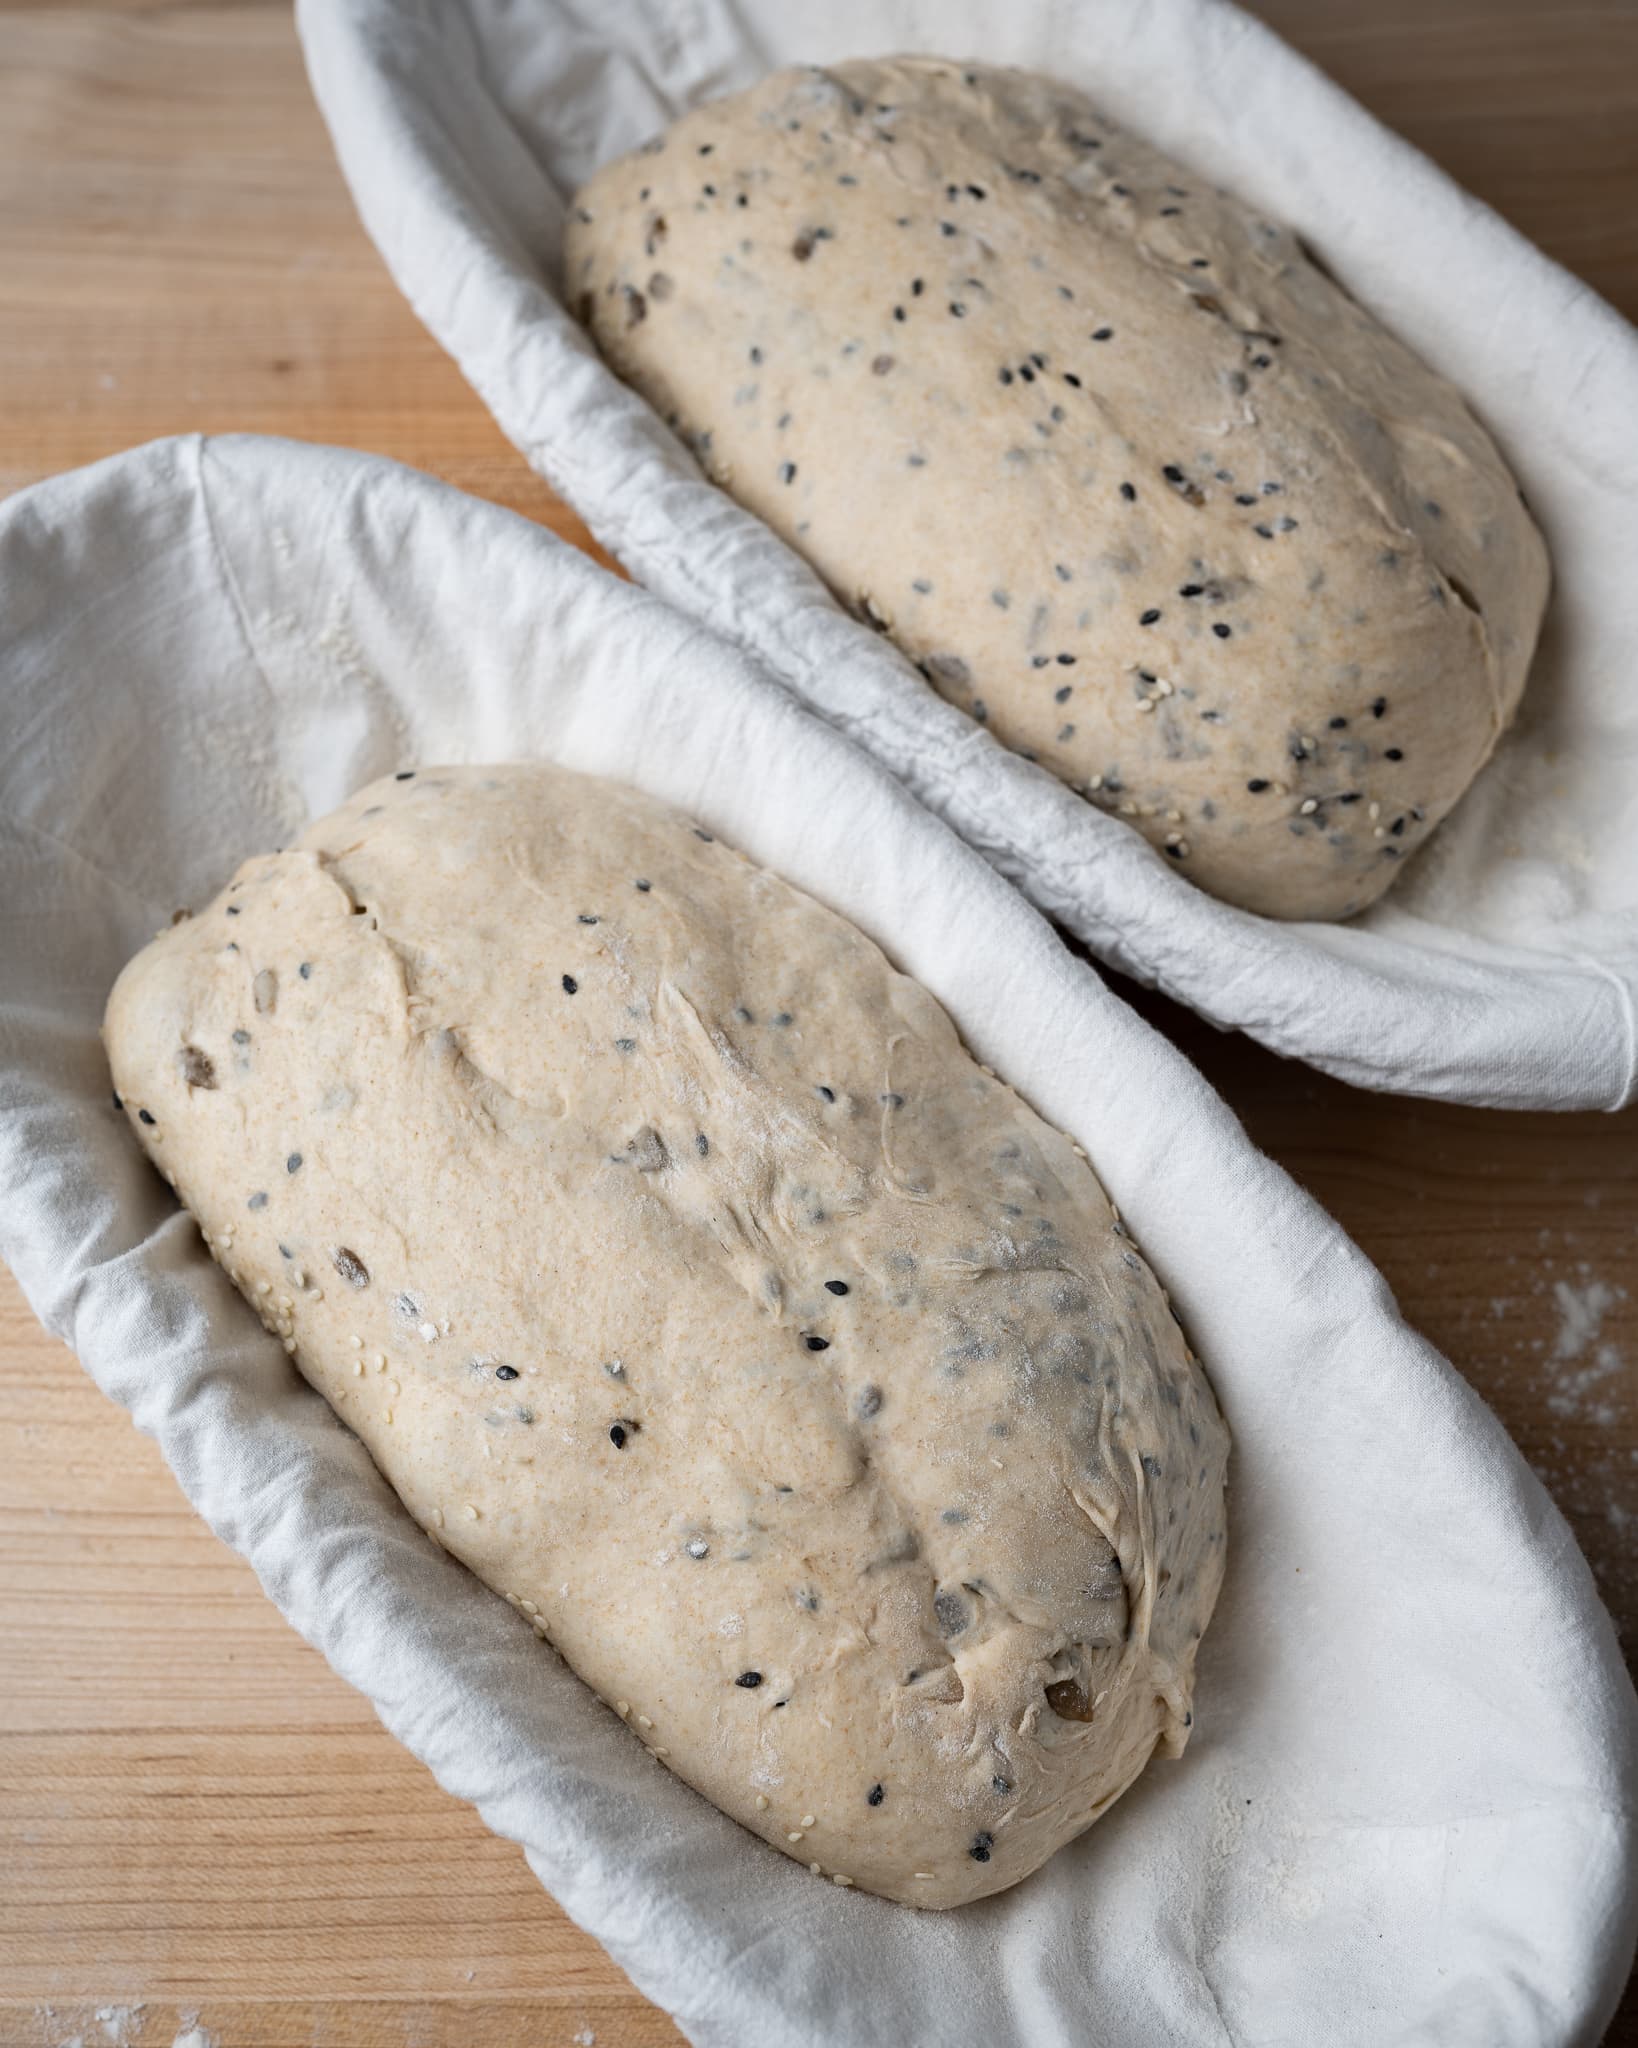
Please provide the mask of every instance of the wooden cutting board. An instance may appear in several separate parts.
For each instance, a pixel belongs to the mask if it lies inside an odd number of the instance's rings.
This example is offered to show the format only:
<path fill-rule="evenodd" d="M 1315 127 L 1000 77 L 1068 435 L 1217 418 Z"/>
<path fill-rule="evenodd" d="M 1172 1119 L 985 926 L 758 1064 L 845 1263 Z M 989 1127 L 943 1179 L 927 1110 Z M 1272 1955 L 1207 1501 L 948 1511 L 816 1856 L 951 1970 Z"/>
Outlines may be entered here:
<path fill-rule="evenodd" d="M 265 1602 L 248 1570 L 190 1513 L 153 1448 L 43 1333 L 0 1272 L 0 2048 L 173 2048 L 656 2048 L 679 2034 L 541 1891 L 521 1859 L 436 1786 Z M 307 91 L 284 5 L 163 6 L 0 5 L 0 493 L 163 432 L 246 429 L 349 444 L 413 462 L 585 542 L 582 528 L 520 461 L 402 303 L 358 227 Z M 1211 1031 L 1155 997 L 1134 999 L 1189 1052 L 1268 1149 L 1335 1213 L 1388 1276 L 1406 1313 L 1493 1403 L 1570 1518 L 1630 1642 L 1638 1612 L 1638 1116 L 1514 1116 L 1370 1098 Z M 1545 9 L 1536 0 L 1267 0 L 1260 13 L 1630 315 L 1638 310 L 1638 6 L 1619 0 Z M 1608 2038 L 1638 2045 L 1638 2011 Z"/>

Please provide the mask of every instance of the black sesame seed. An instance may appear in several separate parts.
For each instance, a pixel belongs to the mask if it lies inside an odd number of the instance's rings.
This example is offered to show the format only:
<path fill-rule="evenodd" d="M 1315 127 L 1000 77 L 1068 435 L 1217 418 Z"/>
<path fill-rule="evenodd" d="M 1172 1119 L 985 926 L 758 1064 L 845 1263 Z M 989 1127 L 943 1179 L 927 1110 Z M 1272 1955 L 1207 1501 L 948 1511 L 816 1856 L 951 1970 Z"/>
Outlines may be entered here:
<path fill-rule="evenodd" d="M 231 905 L 226 907 L 226 914 L 230 916 L 236 916 L 241 914 L 241 907 L 236 905 Z"/>
<path fill-rule="evenodd" d="M 1013 1788 L 1012 1782 L 1003 1776 L 997 1775 L 992 1778 L 992 1789 L 1000 1796 L 1007 1796 L 1012 1792 Z"/>
<path fill-rule="evenodd" d="M 1056 658 L 1059 665 L 1070 666 L 1075 665 L 1076 657 L 1073 653 L 1060 652 Z"/>
<path fill-rule="evenodd" d="M 894 320 L 901 323 L 906 320 L 906 312 L 902 306 L 895 306 L 892 312 L 892 316 Z"/>
<path fill-rule="evenodd" d="M 966 309 L 963 303 L 956 301 L 949 302 L 948 310 L 951 316 L 959 318 L 964 317 Z"/>
<path fill-rule="evenodd" d="M 1122 482 L 1119 488 L 1121 497 L 1128 502 L 1135 502 L 1137 495 L 1134 485 L 1129 482 Z"/>
<path fill-rule="evenodd" d="M 780 482 L 789 486 L 794 480 L 797 473 L 797 465 L 793 462 L 787 461 L 780 465 L 778 473 Z"/>
<path fill-rule="evenodd" d="M 1380 719 L 1385 715 L 1387 708 L 1387 700 L 1382 696 L 1372 702 L 1370 709 L 1373 717 Z"/>
<path fill-rule="evenodd" d="M 1035 380 L 1035 370 L 1027 363 L 1019 366 L 1018 374 L 1023 381 L 1032 384 Z"/>
<path fill-rule="evenodd" d="M 919 278 L 912 280 L 911 293 L 913 297 L 921 296 L 925 288 L 924 280 Z"/>
<path fill-rule="evenodd" d="M 1171 205 L 1160 209 L 1160 217 L 1173 217 L 1178 216 L 1181 212 L 1181 208 L 1175 205 Z"/>
<path fill-rule="evenodd" d="M 622 1449 L 626 1445 L 628 1433 L 625 1427 L 619 1423 L 615 1423 L 610 1428 L 608 1433 L 609 1439 L 617 1449 Z"/>
<path fill-rule="evenodd" d="M 574 976 L 566 973 L 561 978 L 564 992 L 573 996 L 578 990 L 578 983 Z"/>
<path fill-rule="evenodd" d="M 1010 386 L 1014 381 L 1014 372 L 1008 367 L 1003 366 L 998 373 L 999 382 L 1005 386 Z"/>
<path fill-rule="evenodd" d="M 1249 780 L 1246 785 L 1247 790 L 1252 793 L 1263 793 L 1270 787 L 1269 780 L 1262 778 L 1254 778 Z"/>
<path fill-rule="evenodd" d="M 836 1099 L 834 1090 L 827 1085 L 819 1084 L 816 1089 L 817 1094 L 827 1103 L 834 1103 Z"/>
<path fill-rule="evenodd" d="M 698 1155 L 703 1158 L 709 1154 L 710 1147 L 708 1138 L 701 1132 L 695 1136 L 695 1148 Z"/>
<path fill-rule="evenodd" d="M 1072 693 L 1073 685 L 1064 685 L 1054 692 L 1054 700 L 1059 703 L 1067 702 Z"/>
<path fill-rule="evenodd" d="M 815 1335 L 808 1335 L 803 1339 L 807 1349 L 813 1352 L 821 1352 L 829 1348 L 829 1340 Z"/>
<path fill-rule="evenodd" d="M 299 1170 L 303 1163 L 303 1156 L 298 1152 L 292 1152 L 286 1159 L 286 1165 L 287 1173 L 293 1174 Z"/>
<path fill-rule="evenodd" d="M 832 1294 L 839 1297 L 847 1295 L 850 1291 L 849 1283 L 835 1279 L 824 1282 L 826 1290 Z"/>
<path fill-rule="evenodd" d="M 298 971 L 300 978 L 305 980 L 310 978 L 311 972 L 311 963 L 303 961 L 299 966 Z"/>
<path fill-rule="evenodd" d="M 1404 757 L 1403 750 L 1396 748 L 1387 748 L 1385 752 L 1385 759 L 1396 762 L 1402 761 Z"/>
<path fill-rule="evenodd" d="M 257 1191 L 248 1200 L 247 1207 L 253 1211 L 260 1211 L 266 1207 L 269 1199 L 266 1191 Z"/>
<path fill-rule="evenodd" d="M 870 1419 L 880 1412 L 884 1400 L 880 1388 L 874 1385 L 868 1385 L 861 1390 L 856 1405 L 856 1411 L 861 1419 Z"/>
<path fill-rule="evenodd" d="M 628 1054 L 635 1050 L 635 1040 L 628 1037 L 620 1037 L 613 1042 L 615 1049 L 623 1054 Z"/>
<path fill-rule="evenodd" d="M 1179 587 L 1178 595 L 1185 598 L 1193 598 L 1202 594 L 1203 586 L 1191 583 Z"/>
<path fill-rule="evenodd" d="M 878 1807 L 883 1803 L 885 1796 L 884 1786 L 880 1783 L 876 1783 L 869 1790 L 866 1796 L 868 1805 Z"/>
<path fill-rule="evenodd" d="M 1184 474 L 1181 468 L 1174 464 L 1167 464 L 1162 467 L 1162 475 L 1169 483 L 1178 484 L 1184 482 Z"/>
<path fill-rule="evenodd" d="M 984 1863 L 990 1860 L 993 1843 L 993 1837 L 986 1831 L 975 1836 L 968 1852 L 973 1861 Z"/>
<path fill-rule="evenodd" d="M 1332 730 L 1346 729 L 1349 720 L 1344 716 L 1334 716 L 1328 722 L 1328 727 Z"/>
<path fill-rule="evenodd" d="M 652 888 L 652 882 L 645 878 L 636 878 L 633 885 L 639 892 L 646 893 L 650 892 Z"/>
<path fill-rule="evenodd" d="M 1149 608 L 1140 615 L 1139 621 L 1140 625 L 1149 626 L 1160 620 L 1161 612 L 1155 608 Z"/>
<path fill-rule="evenodd" d="M 878 1099 L 882 1104 L 891 1109 L 903 1108 L 905 1097 L 896 1091 L 888 1091 L 881 1094 Z"/>
<path fill-rule="evenodd" d="M 395 775 L 395 780 L 402 782 L 413 778 L 416 771 L 398 771 Z"/>
<path fill-rule="evenodd" d="M 1096 342 L 1105 342 L 1112 338 L 1114 329 L 1105 326 L 1093 331 L 1090 338 Z"/>
<path fill-rule="evenodd" d="M 508 1364 L 502 1364 L 496 1367 L 495 1376 L 502 1381 L 513 1381 L 520 1377 L 518 1369 Z"/>
<path fill-rule="evenodd" d="M 734 1682 L 737 1687 L 748 1690 L 755 1689 L 763 1683 L 763 1674 L 754 1670 L 747 1670 L 739 1675 Z"/>
<path fill-rule="evenodd" d="M 1211 629 L 1214 635 L 1220 639 L 1225 640 L 1231 637 L 1231 628 L 1225 623 L 1219 621 L 1214 623 Z"/>
<path fill-rule="evenodd" d="M 594 926 L 599 922 L 597 916 L 590 914 L 580 913 L 577 920 L 581 925 Z"/>

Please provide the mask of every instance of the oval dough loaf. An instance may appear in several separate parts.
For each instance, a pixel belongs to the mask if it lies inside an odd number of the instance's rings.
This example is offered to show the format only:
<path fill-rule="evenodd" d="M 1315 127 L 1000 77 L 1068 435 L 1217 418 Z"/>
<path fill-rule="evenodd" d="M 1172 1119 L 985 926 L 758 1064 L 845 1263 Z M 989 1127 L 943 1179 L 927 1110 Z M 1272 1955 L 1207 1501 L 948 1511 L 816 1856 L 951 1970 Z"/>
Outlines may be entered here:
<path fill-rule="evenodd" d="M 594 176 L 572 209 L 565 254 L 567 292 L 613 367 L 651 399 L 717 480 L 807 556 L 842 600 L 892 635 L 939 691 L 1096 803 L 1131 821 L 1200 885 L 1270 916 L 1343 918 L 1371 903 L 1464 791 L 1513 715 L 1548 592 L 1546 550 L 1495 447 L 1459 397 L 1340 289 L 1291 236 L 1106 121 L 1078 93 L 1031 75 L 925 59 L 790 71 L 688 115 L 656 142 Z"/>
<path fill-rule="evenodd" d="M 765 1841 L 830 1877 L 925 1906 L 950 1906 L 1014 1883 L 1086 1826 L 1189 1727 L 1194 1652 L 1222 1577 L 1226 1430 L 1159 1289 L 1078 1150 L 966 1054 L 942 1009 L 852 926 L 646 796 L 551 767 L 434 771 L 372 785 L 287 851 L 249 861 L 209 908 L 159 937 L 124 970 L 109 1001 L 104 1035 L 131 1127 L 199 1220 L 215 1255 L 372 1454 L 417 1521 L 533 1622 L 654 1755 Z"/>

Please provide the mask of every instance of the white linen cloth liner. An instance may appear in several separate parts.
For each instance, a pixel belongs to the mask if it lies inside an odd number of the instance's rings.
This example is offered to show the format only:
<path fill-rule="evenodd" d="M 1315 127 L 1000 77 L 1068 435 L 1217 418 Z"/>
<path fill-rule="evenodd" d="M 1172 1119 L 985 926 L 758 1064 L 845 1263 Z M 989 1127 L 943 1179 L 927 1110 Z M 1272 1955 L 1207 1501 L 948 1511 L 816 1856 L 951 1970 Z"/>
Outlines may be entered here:
<path fill-rule="evenodd" d="M 418 314 L 454 356 L 513 441 L 640 580 L 759 656 L 827 718 L 868 747 L 1007 875 L 1104 958 L 1203 1013 L 1359 1085 L 1515 1107 L 1618 1108 L 1638 1090 L 1638 577 L 1638 337 L 1609 307 L 1382 126 L 1263 26 L 1219 0 L 829 0 L 824 7 L 760 0 L 298 0 L 310 75 L 365 224 Z M 779 63 L 899 51 L 968 55 L 1044 69 L 1087 87 L 1106 111 L 1307 235 L 1341 279 L 1472 398 L 1500 437 L 1553 548 L 1557 596 L 1518 725 L 1464 802 L 1382 903 L 1348 925 L 1276 923 L 1216 902 L 1051 776 L 1010 754 L 932 691 L 895 650 L 843 613 L 796 555 L 710 483 L 653 411 L 609 373 L 553 294 L 564 200 L 583 177 L 693 103 L 747 83 Z"/>
<path fill-rule="evenodd" d="M 1220 2044 L 1530 2048 L 1594 2040 L 1626 1973 L 1636 1914 L 1629 1794 L 1638 1710 L 1609 1621 L 1565 1524 L 1483 1403 L 1398 1316 L 1382 1280 L 1334 1222 L 1263 1156 L 1186 1060 L 1067 953 L 1037 912 L 887 773 L 696 622 L 603 572 L 535 526 L 384 461 L 251 438 L 163 442 L 27 491 L 0 508 L 0 1241 L 39 1315 L 152 1435 L 211 1527 L 249 1558 L 273 1600 L 449 1788 L 524 1847 L 543 1884 L 706 2047 L 1220 2048 Z M 1181 1764 L 1155 1764 L 1112 1814 L 1019 1889 L 954 1914 L 927 1915 L 831 1887 L 754 1841 L 652 1761 L 510 1609 L 422 1536 L 364 1454 L 234 1292 L 113 1111 L 97 1025 L 115 971 L 179 905 L 202 903 L 238 865 L 400 763 L 547 757 L 651 789 L 852 917 L 946 1004 L 971 1048 L 1082 1142 L 1180 1308 L 1235 1430 L 1228 1583 L 1202 1655 L 1194 1741 Z"/>

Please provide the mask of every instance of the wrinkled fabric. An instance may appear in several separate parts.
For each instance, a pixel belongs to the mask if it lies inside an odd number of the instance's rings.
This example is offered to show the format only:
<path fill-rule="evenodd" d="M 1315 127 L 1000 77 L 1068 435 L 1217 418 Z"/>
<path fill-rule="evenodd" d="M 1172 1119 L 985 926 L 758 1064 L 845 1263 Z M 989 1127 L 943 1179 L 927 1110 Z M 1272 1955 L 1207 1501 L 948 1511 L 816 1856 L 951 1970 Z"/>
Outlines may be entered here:
<path fill-rule="evenodd" d="M 383 461 L 292 444 L 233 438 L 163 442 L 27 491 L 0 508 L 0 1242 L 37 1312 L 158 1443 L 199 1512 L 251 1562 L 272 1599 L 450 1790 L 524 1848 L 541 1881 L 703 2048 L 890 2048 L 935 2041 L 943 2048 L 1312 2048 L 1529 2048 L 1594 2041 L 1622 1983 L 1634 1940 L 1633 1785 L 1638 1711 L 1609 1620 L 1566 1526 L 1480 1399 L 1399 1317 L 1382 1279 L 1320 1208 L 1262 1155 L 1190 1065 L 1070 955 L 1035 909 L 880 766 L 692 617 L 609 576 L 536 526 Z M 827 1885 L 754 1841 L 655 1763 L 513 1612 L 422 1535 L 365 1455 L 230 1286 L 114 1111 L 96 1026 L 118 967 L 177 908 L 202 902 L 249 852 L 282 843 L 360 784 L 406 764 L 545 757 L 646 788 L 853 919 L 944 1003 L 971 1049 L 1084 1146 L 1192 1334 L 1233 1430 L 1227 1583 L 1201 1652 L 1195 1724 L 1184 1759 L 1154 1764 L 1108 1817 L 1019 1888 L 969 1909 L 931 1916 Z"/>
<path fill-rule="evenodd" d="M 1638 1091 L 1638 688 L 1638 336 L 1614 311 L 1388 131 L 1261 25 L 1224 0 L 1053 0 L 1002 8 L 965 0 L 841 0 L 822 9 L 755 0 L 303 0 L 298 11 L 311 77 L 364 221 L 402 289 L 521 450 L 641 581 L 766 662 L 803 699 L 871 751 L 1029 896 L 1111 963 L 1211 1018 L 1362 1086 L 1511 1107 L 1615 1108 Z M 1556 595 L 1518 724 L 1462 803 L 1382 903 L 1348 925 L 1280 924 L 1211 900 L 1121 826 L 997 743 L 929 689 L 894 649 L 842 611 L 799 557 L 715 488 L 650 408 L 608 373 L 554 294 L 564 203 L 583 177 L 699 100 L 745 85 L 774 65 L 898 51 L 974 56 L 1040 68 L 1088 90 L 1108 114 L 1297 228 L 1348 287 L 1463 390 L 1500 441 L 1553 551 Z"/>

